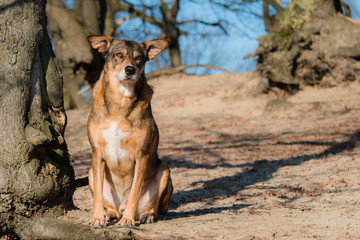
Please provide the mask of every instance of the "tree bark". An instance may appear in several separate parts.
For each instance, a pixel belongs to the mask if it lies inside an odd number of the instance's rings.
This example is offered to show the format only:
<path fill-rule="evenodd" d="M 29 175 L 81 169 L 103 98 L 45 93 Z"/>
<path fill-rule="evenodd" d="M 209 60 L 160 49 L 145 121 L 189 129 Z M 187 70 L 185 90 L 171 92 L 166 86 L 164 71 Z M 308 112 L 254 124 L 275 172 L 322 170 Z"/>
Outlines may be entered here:
<path fill-rule="evenodd" d="M 181 62 L 181 53 L 180 49 L 179 40 L 180 36 L 179 36 L 175 39 L 173 39 L 169 41 L 169 45 L 168 50 L 170 58 L 171 66 L 174 67 L 178 67 L 182 65 Z"/>
<path fill-rule="evenodd" d="M 54 55 L 48 36 L 45 12 L 46 0 L 29 0 L 25 1 L 3 0 L 0 7 L 0 66 L 0 189 L 0 235 L 15 233 L 18 225 L 25 218 L 46 214 L 51 216 L 62 214 L 67 207 L 72 206 L 72 196 L 74 189 L 74 174 L 64 137 L 64 131 L 66 124 L 66 116 L 63 105 L 62 78 L 58 62 Z"/>
<path fill-rule="evenodd" d="M 355 51 L 349 55 L 349 49 L 357 49 L 359 45 L 360 22 L 352 21 L 342 14 L 341 4 L 340 0 L 292 0 L 284 11 L 276 15 L 268 35 L 259 38 L 259 47 L 253 55 L 258 57 L 258 62 L 257 71 L 268 79 L 271 86 L 278 87 L 291 92 L 298 89 L 303 85 L 333 86 L 345 81 L 360 79 L 360 60 Z"/>
<path fill-rule="evenodd" d="M 269 5 L 273 6 L 275 9 L 279 14 L 283 12 L 284 9 L 283 8 L 281 4 L 280 0 L 263 0 L 263 19 L 265 27 L 265 30 L 269 32 L 272 26 L 274 26 L 275 17 L 270 15 L 270 12 Z"/>
<path fill-rule="evenodd" d="M 65 98 L 66 106 L 72 108 L 80 108 L 88 105 L 84 98 L 77 93 L 82 85 L 87 81 L 90 85 L 94 84 L 98 79 L 104 62 L 103 57 L 99 52 L 92 49 L 86 37 L 92 35 L 112 34 L 115 28 L 114 19 L 109 19 L 109 14 L 113 18 L 113 14 L 110 0 L 88 1 L 82 1 L 78 0 L 74 2 L 74 7 L 71 12 L 61 0 L 48 0 L 46 11 L 49 17 L 49 29 L 55 49 L 56 54 L 62 67 L 64 75 Z"/>
<path fill-rule="evenodd" d="M 169 42 L 168 50 L 172 68 L 181 66 L 181 58 L 179 40 L 181 35 L 180 31 L 177 26 L 177 22 L 176 19 L 180 8 L 180 4 L 179 0 L 173 0 L 171 6 L 172 7 L 168 7 L 164 0 L 162 0 L 161 3 L 160 10 L 162 14 L 162 18 L 161 27 L 162 34 Z"/>

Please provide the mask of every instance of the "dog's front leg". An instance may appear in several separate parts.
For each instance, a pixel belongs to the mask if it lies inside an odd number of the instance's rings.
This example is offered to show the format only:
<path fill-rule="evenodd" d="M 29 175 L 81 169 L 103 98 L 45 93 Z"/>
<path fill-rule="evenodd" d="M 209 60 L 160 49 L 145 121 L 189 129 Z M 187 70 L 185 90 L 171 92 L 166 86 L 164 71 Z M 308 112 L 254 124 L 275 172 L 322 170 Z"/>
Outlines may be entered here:
<path fill-rule="evenodd" d="M 125 210 L 121 219 L 119 222 L 120 225 L 125 226 L 134 226 L 135 224 L 135 215 L 138 205 L 138 204 L 144 181 L 146 167 L 149 156 L 147 155 L 145 156 L 141 155 L 143 156 L 137 158 L 136 160 L 134 172 L 134 176 L 133 181 Z"/>
<path fill-rule="evenodd" d="M 92 217 L 91 224 L 96 228 L 101 228 L 106 226 L 106 223 L 104 217 L 104 208 L 103 187 L 104 179 L 105 163 L 102 159 L 100 155 L 100 154 L 95 151 L 93 151 L 92 156 L 92 178 L 94 202 L 93 201 L 94 210 L 93 219 Z"/>

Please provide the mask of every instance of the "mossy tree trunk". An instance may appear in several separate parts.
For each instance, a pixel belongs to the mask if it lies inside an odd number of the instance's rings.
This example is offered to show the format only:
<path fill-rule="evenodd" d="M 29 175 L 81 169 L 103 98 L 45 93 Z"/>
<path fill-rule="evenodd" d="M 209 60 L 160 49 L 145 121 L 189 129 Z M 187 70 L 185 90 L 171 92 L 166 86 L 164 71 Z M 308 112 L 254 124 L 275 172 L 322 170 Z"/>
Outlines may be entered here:
<path fill-rule="evenodd" d="M 10 234 L 16 232 L 23 219 L 46 214 L 51 216 L 62 214 L 67 207 L 72 206 L 72 196 L 74 189 L 74 174 L 64 137 L 64 130 L 66 123 L 66 117 L 63 105 L 62 76 L 57 60 L 54 56 L 46 28 L 45 0 L 2 0 L 0 6 L 0 130 L 0 234 Z"/>
<path fill-rule="evenodd" d="M 341 7 L 342 1 L 338 0 L 292 0 L 286 9 L 270 19 L 271 26 L 267 25 L 268 35 L 259 38 L 259 47 L 253 55 L 258 57 L 258 62 L 257 71 L 268 79 L 271 86 L 279 87 L 288 91 L 292 91 L 297 89 L 303 85 L 309 85 L 332 86 L 344 81 L 352 81 L 360 78 L 360 22 L 355 21 L 343 15 Z"/>

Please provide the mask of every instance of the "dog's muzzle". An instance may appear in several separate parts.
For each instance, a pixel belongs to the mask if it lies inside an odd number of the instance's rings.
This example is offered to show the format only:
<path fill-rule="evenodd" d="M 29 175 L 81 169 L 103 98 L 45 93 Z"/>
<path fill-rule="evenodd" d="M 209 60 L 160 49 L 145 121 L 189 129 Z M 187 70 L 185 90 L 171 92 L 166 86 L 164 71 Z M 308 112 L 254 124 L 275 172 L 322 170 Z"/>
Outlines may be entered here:
<path fill-rule="evenodd" d="M 136 73 L 136 69 L 132 66 L 126 66 L 125 69 L 125 73 L 129 76 L 131 76 L 135 74 Z"/>
<path fill-rule="evenodd" d="M 123 81 L 127 81 L 136 82 L 138 78 L 138 74 L 136 68 L 130 65 L 127 66 L 119 72 L 114 72 L 114 74 L 117 78 L 118 80 Z"/>

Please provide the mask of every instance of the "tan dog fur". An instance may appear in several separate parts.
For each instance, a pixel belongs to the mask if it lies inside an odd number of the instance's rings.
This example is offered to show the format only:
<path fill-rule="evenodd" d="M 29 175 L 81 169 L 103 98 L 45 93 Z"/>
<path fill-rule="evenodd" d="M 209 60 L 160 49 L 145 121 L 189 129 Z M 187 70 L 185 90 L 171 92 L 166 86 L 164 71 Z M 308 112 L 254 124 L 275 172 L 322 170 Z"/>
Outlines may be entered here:
<path fill-rule="evenodd" d="M 144 72 L 144 67 L 147 60 L 152 59 L 166 48 L 168 44 L 166 40 L 152 40 L 140 44 L 134 41 L 114 40 L 108 36 L 89 36 L 89 40 L 93 48 L 98 49 L 104 56 L 106 60 L 102 73 L 94 88 L 92 108 L 88 122 L 88 135 L 92 150 L 92 166 L 89 172 L 89 183 L 94 199 L 94 214 L 90 224 L 97 228 L 106 226 L 106 219 L 120 218 L 119 225 L 134 226 L 137 219 L 142 223 L 153 223 L 157 218 L 159 213 L 165 210 L 171 197 L 173 189 L 168 166 L 158 158 L 157 152 L 159 137 L 158 129 L 152 114 L 150 102 L 153 92 L 152 88 L 148 85 Z"/>

